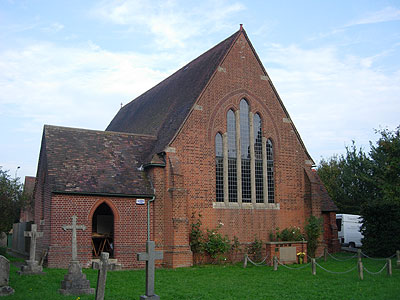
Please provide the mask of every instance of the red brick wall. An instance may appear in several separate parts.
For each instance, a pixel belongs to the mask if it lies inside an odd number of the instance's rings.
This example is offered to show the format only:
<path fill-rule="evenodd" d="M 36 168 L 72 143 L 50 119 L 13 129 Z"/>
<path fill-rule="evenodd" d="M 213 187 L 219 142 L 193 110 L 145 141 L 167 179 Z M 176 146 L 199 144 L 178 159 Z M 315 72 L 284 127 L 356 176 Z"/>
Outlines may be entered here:
<path fill-rule="evenodd" d="M 325 212 L 322 214 L 324 221 L 324 229 L 323 240 L 330 253 L 334 253 L 340 251 L 340 245 L 338 237 L 338 234 L 336 222 L 336 213 L 334 212 Z"/>
<path fill-rule="evenodd" d="M 203 228 L 215 228 L 222 222 L 221 232 L 232 238 L 236 235 L 241 243 L 252 242 L 255 237 L 268 242 L 270 231 L 277 227 L 282 228 L 293 226 L 304 227 L 306 215 L 312 213 L 320 217 L 320 203 L 305 203 L 305 187 L 304 168 L 310 168 L 309 159 L 302 146 L 269 81 L 265 79 L 264 73 L 245 38 L 241 35 L 208 85 L 197 102 L 197 109 L 193 110 L 166 153 L 167 166 L 164 171 L 165 184 L 157 194 L 157 201 L 163 203 L 164 221 L 163 242 L 165 246 L 178 245 L 185 252 L 189 244 L 188 233 L 190 229 L 191 216 L 194 212 L 202 214 Z M 215 150 L 214 139 L 217 132 L 226 132 L 226 113 L 230 109 L 238 110 L 241 98 L 247 98 L 251 112 L 260 114 L 263 125 L 263 136 L 274 141 L 276 202 L 280 205 L 280 210 L 264 209 L 244 209 L 212 208 L 215 201 Z M 173 169 L 179 166 L 179 180 L 176 180 Z M 171 191 L 176 188 L 180 190 L 178 195 Z M 170 261 L 169 265 L 174 266 L 178 265 Z M 160 216 L 156 221 L 161 222 Z M 188 251 L 184 255 L 191 255 Z"/>
<path fill-rule="evenodd" d="M 48 262 L 48 267 L 67 267 L 71 257 L 71 239 L 72 235 L 71 230 L 63 231 L 62 225 L 70 225 L 72 221 L 72 215 L 77 215 L 77 221 L 78 225 L 82 224 L 86 226 L 86 230 L 77 230 L 78 246 L 78 258 L 84 267 L 90 266 L 92 255 L 92 246 L 91 242 L 92 228 L 92 217 L 95 210 L 100 204 L 104 202 L 112 209 L 114 216 L 114 257 L 121 263 L 123 268 L 132 268 L 143 267 L 145 263 L 136 261 L 136 252 L 145 251 L 145 242 L 147 238 L 147 205 L 136 205 L 136 198 L 92 196 L 57 194 L 52 194 L 51 209 L 52 213 L 50 222 L 45 222 L 51 224 L 51 236 L 49 245 Z"/>

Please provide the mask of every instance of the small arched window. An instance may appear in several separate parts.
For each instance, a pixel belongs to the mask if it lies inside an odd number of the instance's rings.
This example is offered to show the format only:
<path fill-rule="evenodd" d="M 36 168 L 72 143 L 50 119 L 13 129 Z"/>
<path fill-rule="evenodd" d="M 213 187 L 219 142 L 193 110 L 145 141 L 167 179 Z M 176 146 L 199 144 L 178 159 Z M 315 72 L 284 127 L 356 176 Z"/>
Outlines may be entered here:
<path fill-rule="evenodd" d="M 274 160 L 273 145 L 272 141 L 268 138 L 266 146 L 267 166 L 267 175 L 268 195 L 268 203 L 274 203 Z"/>
<path fill-rule="evenodd" d="M 236 139 L 236 125 L 235 114 L 233 110 L 229 110 L 227 114 L 227 123 L 228 145 L 228 192 L 229 202 L 237 202 L 237 162 Z"/>
<path fill-rule="evenodd" d="M 255 114 L 253 119 L 254 139 L 255 166 L 255 176 L 256 198 L 256 203 L 264 203 L 264 188 L 263 184 L 264 180 L 263 162 L 262 147 L 262 127 L 261 118 L 259 114 Z"/>
<path fill-rule="evenodd" d="M 251 183 L 250 148 L 250 137 L 249 114 L 249 106 L 246 100 L 242 99 L 240 102 L 240 138 L 241 160 L 241 171 L 242 193 L 242 202 L 247 203 L 251 203 Z"/>
<path fill-rule="evenodd" d="M 215 137 L 215 142 L 216 164 L 216 201 L 219 202 L 223 202 L 224 200 L 224 196 L 223 175 L 223 145 L 222 136 L 219 132 Z"/>

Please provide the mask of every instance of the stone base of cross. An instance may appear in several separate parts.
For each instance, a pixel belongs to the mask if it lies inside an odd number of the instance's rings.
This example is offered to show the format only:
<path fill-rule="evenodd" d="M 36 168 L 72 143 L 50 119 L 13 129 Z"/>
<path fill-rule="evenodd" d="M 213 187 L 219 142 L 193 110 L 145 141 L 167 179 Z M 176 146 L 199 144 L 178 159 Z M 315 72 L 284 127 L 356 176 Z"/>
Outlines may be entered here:
<path fill-rule="evenodd" d="M 45 274 L 45 272 L 43 272 L 43 268 L 40 264 L 39 266 L 39 262 L 35 260 L 26 260 L 25 263 L 25 265 L 21 266 L 21 270 L 19 271 L 18 272 L 19 275 L 32 275 Z"/>
<path fill-rule="evenodd" d="M 144 299 L 159 300 L 160 298 L 159 296 L 154 294 L 154 290 L 155 268 L 155 260 L 162 259 L 163 257 L 163 251 L 155 251 L 155 241 L 146 241 L 146 253 L 137 253 L 137 261 L 146 261 L 146 295 L 140 296 L 140 299 Z"/>
<path fill-rule="evenodd" d="M 90 288 L 90 282 L 86 279 L 86 275 L 82 273 L 82 268 L 79 261 L 71 261 L 69 266 L 68 273 L 64 276 L 64 280 L 61 283 L 61 289 L 59 289 L 59 293 L 63 295 L 72 295 L 93 294 L 95 292 L 94 288 Z"/>

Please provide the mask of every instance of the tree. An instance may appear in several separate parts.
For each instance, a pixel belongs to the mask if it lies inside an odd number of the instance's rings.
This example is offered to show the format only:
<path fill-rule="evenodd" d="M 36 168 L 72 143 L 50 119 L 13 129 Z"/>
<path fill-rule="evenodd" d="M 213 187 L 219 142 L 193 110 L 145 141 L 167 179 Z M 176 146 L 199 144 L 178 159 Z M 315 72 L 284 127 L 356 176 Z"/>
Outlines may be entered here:
<path fill-rule="evenodd" d="M 373 163 L 372 170 L 372 176 L 377 187 L 378 187 L 376 196 L 380 199 L 378 200 L 392 203 L 395 202 L 400 203 L 400 125 L 393 132 L 386 129 L 378 131 L 381 135 L 375 146 L 371 143 L 370 157 Z"/>
<path fill-rule="evenodd" d="M 11 229 L 14 222 L 18 222 L 20 210 L 24 202 L 24 198 L 22 194 L 22 184 L 19 183 L 19 178 L 12 179 L 8 172 L 9 171 L 3 171 L 0 166 L 0 232 L 7 232 Z"/>
<path fill-rule="evenodd" d="M 371 199 L 374 195 L 374 183 L 371 177 L 372 167 L 372 163 L 365 152 L 361 148 L 357 149 L 354 140 L 352 146 L 346 148 L 346 155 L 334 156 L 327 160 L 322 159 L 318 167 L 317 171 L 327 190 L 330 196 L 342 213 L 359 214 L 362 203 Z"/>
<path fill-rule="evenodd" d="M 363 250 L 370 255 L 379 256 L 390 256 L 397 250 L 400 243 L 400 126 L 393 131 L 385 130 L 377 131 L 382 135 L 374 146 L 371 142 L 371 148 L 370 155 L 372 163 L 372 177 L 375 183 L 375 197 L 370 201 L 366 202 L 362 205 L 361 214 L 363 221 L 361 230 L 364 236 L 362 241 L 363 245 Z"/>
<path fill-rule="evenodd" d="M 342 213 L 360 214 L 363 220 L 362 229 L 363 237 L 363 250 L 371 255 L 388 256 L 394 253 L 400 242 L 400 126 L 392 131 L 386 129 L 377 131 L 381 136 L 375 144 L 370 141 L 371 149 L 367 156 L 361 149 L 357 150 L 354 141 L 352 147 L 346 149 L 346 155 L 332 157 L 328 160 L 322 160 L 318 168 L 318 173 L 325 185 L 329 194 Z"/>

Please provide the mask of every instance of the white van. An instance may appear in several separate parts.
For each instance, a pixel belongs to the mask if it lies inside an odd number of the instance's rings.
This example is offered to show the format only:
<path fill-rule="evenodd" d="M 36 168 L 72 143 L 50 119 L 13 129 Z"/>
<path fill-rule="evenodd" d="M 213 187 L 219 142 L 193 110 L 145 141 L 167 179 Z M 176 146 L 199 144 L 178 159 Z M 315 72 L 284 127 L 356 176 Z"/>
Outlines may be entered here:
<path fill-rule="evenodd" d="M 338 229 L 338 236 L 340 243 L 344 246 L 353 247 L 353 248 L 362 246 L 361 240 L 363 236 L 360 231 L 362 223 L 362 219 L 359 215 L 345 214 L 336 214 L 336 221 Z"/>

